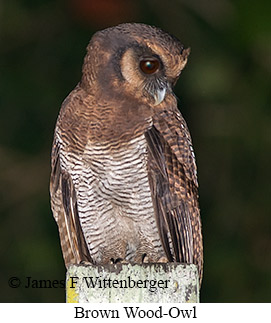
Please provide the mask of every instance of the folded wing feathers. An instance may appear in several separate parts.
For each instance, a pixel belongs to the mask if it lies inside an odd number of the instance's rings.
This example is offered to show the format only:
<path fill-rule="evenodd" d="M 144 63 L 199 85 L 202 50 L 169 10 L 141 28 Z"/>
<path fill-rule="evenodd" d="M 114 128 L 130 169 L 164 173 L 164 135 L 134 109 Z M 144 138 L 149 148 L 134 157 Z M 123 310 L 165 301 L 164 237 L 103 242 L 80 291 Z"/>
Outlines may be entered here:
<path fill-rule="evenodd" d="M 199 220 L 199 216 L 197 188 L 196 166 L 189 132 L 185 123 L 181 116 L 176 112 L 168 111 L 164 111 L 153 121 L 153 127 L 145 134 L 148 145 L 150 157 L 149 160 L 149 175 L 155 208 L 156 218 L 162 243 L 169 261 L 189 263 L 196 263 L 199 267 L 200 274 L 202 264 L 200 259 L 201 255 L 194 250 L 203 250 L 197 246 L 193 235 L 202 233 L 194 231 L 199 229 L 195 225 Z"/>

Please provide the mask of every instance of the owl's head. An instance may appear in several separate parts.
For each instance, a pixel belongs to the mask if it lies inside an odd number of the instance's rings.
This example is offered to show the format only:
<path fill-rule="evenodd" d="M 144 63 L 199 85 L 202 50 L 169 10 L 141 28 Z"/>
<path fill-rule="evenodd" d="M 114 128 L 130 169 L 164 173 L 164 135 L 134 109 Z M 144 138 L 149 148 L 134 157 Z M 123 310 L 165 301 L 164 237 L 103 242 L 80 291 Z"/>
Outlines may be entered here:
<path fill-rule="evenodd" d="M 142 100 L 152 105 L 158 105 L 163 101 L 166 95 L 172 93 L 172 89 L 187 61 L 190 49 L 185 49 L 178 39 L 160 29 L 143 24 L 131 23 L 126 23 L 97 32 L 92 38 L 87 49 L 88 52 L 84 60 L 82 84 L 90 89 L 95 87 L 96 92 L 98 88 L 104 94 L 108 93 L 111 98 L 123 96 L 130 96 L 139 100 Z"/>

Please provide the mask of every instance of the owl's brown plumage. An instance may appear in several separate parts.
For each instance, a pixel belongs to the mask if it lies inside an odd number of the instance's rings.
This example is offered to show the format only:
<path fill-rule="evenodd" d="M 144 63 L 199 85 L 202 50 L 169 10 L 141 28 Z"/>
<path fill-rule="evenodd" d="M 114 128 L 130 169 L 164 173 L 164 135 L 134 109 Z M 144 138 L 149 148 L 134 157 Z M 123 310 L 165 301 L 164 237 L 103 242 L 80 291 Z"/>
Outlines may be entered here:
<path fill-rule="evenodd" d="M 200 215 L 198 203 L 198 186 L 195 159 L 190 134 L 185 122 L 177 107 L 177 102 L 172 89 L 186 63 L 189 53 L 176 38 L 156 28 L 141 24 L 124 24 L 95 33 L 89 44 L 83 66 L 82 80 L 64 101 L 57 121 L 52 152 L 51 197 L 52 210 L 58 226 L 63 254 L 66 266 L 84 261 L 100 264 L 124 260 L 130 262 L 157 262 L 162 261 L 192 263 L 196 264 L 202 277 L 203 254 Z"/>

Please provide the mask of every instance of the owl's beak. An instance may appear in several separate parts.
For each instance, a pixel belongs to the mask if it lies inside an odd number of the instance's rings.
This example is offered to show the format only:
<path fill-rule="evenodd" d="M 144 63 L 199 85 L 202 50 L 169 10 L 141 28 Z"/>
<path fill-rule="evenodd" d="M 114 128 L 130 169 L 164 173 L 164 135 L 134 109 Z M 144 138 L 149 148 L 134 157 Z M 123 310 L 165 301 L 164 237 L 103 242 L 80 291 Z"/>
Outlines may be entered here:
<path fill-rule="evenodd" d="M 159 104 L 164 100 L 166 92 L 166 88 L 165 87 L 161 89 L 157 89 L 157 90 L 154 95 L 155 102 L 154 105 L 155 106 Z"/>

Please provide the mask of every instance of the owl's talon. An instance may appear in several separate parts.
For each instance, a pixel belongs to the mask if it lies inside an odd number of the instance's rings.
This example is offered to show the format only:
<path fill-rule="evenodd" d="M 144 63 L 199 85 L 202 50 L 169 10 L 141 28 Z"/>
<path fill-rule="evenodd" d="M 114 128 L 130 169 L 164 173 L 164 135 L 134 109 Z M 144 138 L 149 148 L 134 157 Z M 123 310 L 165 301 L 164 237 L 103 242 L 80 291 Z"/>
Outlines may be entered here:
<path fill-rule="evenodd" d="M 149 263 L 149 256 L 148 258 L 147 254 L 143 254 L 142 257 L 142 263 Z"/>

